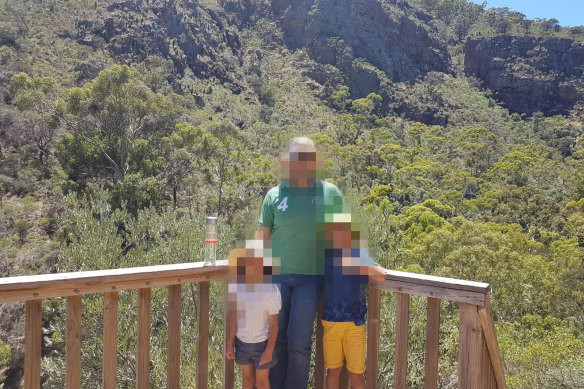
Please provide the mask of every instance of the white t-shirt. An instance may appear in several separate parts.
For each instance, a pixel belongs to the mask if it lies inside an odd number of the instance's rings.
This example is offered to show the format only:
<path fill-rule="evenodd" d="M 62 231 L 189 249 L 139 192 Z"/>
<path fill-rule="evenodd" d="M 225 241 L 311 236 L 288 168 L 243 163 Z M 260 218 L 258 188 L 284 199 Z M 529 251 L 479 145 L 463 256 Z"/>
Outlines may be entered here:
<path fill-rule="evenodd" d="M 246 343 L 259 343 L 268 339 L 269 327 L 268 315 L 278 314 L 281 308 L 281 297 L 279 289 L 275 284 L 229 284 L 228 291 L 232 298 L 234 296 L 237 303 L 237 329 L 236 336 L 242 341 Z"/>

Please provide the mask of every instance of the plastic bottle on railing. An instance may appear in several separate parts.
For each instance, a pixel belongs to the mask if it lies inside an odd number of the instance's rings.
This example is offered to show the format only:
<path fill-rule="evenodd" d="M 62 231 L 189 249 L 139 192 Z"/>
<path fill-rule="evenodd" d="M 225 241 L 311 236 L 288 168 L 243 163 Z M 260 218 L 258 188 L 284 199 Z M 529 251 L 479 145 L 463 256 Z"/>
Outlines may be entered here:
<path fill-rule="evenodd" d="M 214 266 L 216 263 L 216 253 L 218 240 L 217 237 L 217 217 L 207 217 L 206 222 L 207 229 L 207 233 L 205 241 L 205 259 L 204 266 Z"/>

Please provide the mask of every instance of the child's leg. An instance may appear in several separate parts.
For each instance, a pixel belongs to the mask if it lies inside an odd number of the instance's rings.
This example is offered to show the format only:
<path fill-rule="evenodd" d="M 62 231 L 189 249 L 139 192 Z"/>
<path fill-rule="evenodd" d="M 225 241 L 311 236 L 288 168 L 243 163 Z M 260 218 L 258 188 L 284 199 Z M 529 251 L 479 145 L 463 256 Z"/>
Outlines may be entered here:
<path fill-rule="evenodd" d="M 345 351 L 345 355 L 347 363 L 347 369 L 349 373 L 349 377 L 352 389 L 364 389 L 365 385 L 363 377 L 363 373 L 365 372 L 365 359 L 366 347 L 365 330 L 364 325 L 358 326 L 351 322 L 348 326 L 345 338 L 343 343 L 343 347 Z"/>
<path fill-rule="evenodd" d="M 253 364 L 247 364 L 243 365 L 240 365 L 242 372 L 243 389 L 254 389 L 255 385 L 255 368 Z"/>
<path fill-rule="evenodd" d="M 326 389 L 339 389 L 340 381 L 340 377 L 342 369 L 342 367 L 338 367 L 340 368 L 328 369 L 327 368 L 326 385 Z"/>
<path fill-rule="evenodd" d="M 365 387 L 365 382 L 363 376 L 363 374 L 358 374 L 349 372 L 349 376 L 351 384 L 351 388 L 354 389 L 364 389 Z"/>
<path fill-rule="evenodd" d="M 269 373 L 270 369 L 256 369 L 255 371 L 256 385 L 257 389 L 270 389 L 269 378 Z"/>

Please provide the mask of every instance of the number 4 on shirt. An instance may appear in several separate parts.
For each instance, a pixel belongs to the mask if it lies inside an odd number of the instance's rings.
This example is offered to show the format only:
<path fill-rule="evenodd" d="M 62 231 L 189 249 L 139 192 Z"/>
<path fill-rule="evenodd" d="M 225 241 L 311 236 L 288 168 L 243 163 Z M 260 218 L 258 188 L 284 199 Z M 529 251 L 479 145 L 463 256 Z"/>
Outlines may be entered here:
<path fill-rule="evenodd" d="M 278 210 L 282 210 L 284 213 L 288 207 L 287 203 L 288 199 L 288 197 L 284 197 L 283 199 L 277 207 Z"/>

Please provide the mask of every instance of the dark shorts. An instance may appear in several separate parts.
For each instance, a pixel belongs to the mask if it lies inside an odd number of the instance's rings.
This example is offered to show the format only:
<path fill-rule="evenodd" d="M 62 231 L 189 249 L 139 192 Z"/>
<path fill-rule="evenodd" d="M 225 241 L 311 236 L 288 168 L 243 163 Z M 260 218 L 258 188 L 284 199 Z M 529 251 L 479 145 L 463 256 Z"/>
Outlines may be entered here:
<path fill-rule="evenodd" d="M 261 357 L 267 346 L 267 340 L 263 342 L 257 343 L 246 343 L 242 341 L 236 337 L 234 346 L 235 350 L 235 362 L 240 365 L 253 364 L 256 369 L 268 369 L 276 365 L 277 361 L 275 357 L 275 353 L 273 353 L 273 357 L 271 361 L 261 366 L 259 364 Z"/>

